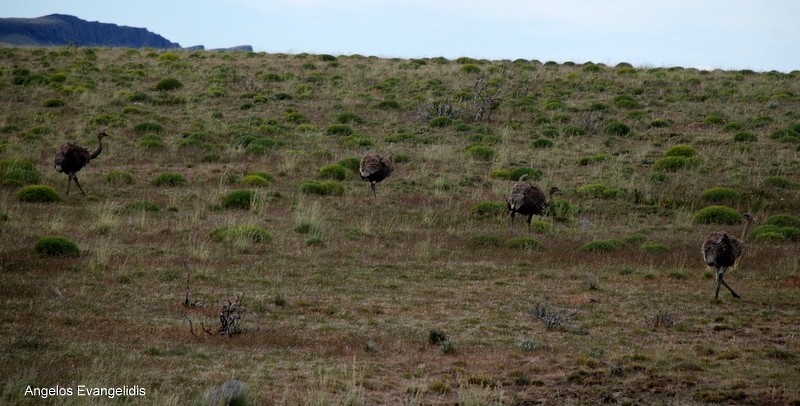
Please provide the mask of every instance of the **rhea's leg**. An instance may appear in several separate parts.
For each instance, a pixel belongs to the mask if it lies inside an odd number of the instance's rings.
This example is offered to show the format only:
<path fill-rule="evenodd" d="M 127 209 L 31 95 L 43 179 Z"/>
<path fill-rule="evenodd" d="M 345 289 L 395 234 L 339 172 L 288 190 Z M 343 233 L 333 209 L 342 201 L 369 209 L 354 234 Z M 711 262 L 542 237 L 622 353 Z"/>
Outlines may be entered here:
<path fill-rule="evenodd" d="M 371 182 L 370 184 L 372 192 L 374 197 L 376 197 L 375 182 Z"/>
<path fill-rule="evenodd" d="M 531 227 L 532 215 L 533 214 L 529 215 L 527 219 L 528 229 L 529 235 L 531 232 Z"/>
<path fill-rule="evenodd" d="M 724 272 L 723 267 L 719 267 L 716 271 L 716 277 L 717 283 L 715 296 L 715 300 L 717 300 L 719 295 L 720 285 L 722 281 L 722 275 Z"/>
<path fill-rule="evenodd" d="M 85 196 L 85 193 L 81 186 L 79 182 L 76 174 L 73 174 L 73 178 L 81 193 L 81 194 Z"/>
<path fill-rule="evenodd" d="M 70 194 L 69 193 L 70 188 L 72 181 L 73 174 L 68 174 L 68 179 L 67 184 L 66 195 Z"/>
<path fill-rule="evenodd" d="M 728 285 L 724 280 L 724 271 L 720 274 L 719 278 L 719 282 L 729 290 L 732 294 L 734 298 L 740 298 L 740 296 L 730 287 Z"/>

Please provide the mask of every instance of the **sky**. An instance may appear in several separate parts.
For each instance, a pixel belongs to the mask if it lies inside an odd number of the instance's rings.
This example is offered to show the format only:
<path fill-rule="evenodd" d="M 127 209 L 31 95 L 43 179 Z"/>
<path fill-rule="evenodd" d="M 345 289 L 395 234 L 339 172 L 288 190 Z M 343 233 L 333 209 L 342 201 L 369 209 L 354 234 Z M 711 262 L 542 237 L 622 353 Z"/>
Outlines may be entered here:
<path fill-rule="evenodd" d="M 279 53 L 302 53 L 410 58 L 443 57 L 453 59 L 464 56 L 480 59 L 520 59 L 576 63 L 595 62 L 612 66 L 624 62 L 640 67 L 691 67 L 703 69 L 778 71 L 787 72 L 800 69 L 800 1 L 790 0 L 419 0 L 142 0 L 123 2 L 108 0 L 24 0 L 6 2 L 0 9 L 0 17 L 37 17 L 55 13 L 72 15 L 85 20 L 145 28 L 183 46 L 202 45 L 209 49 L 251 44 L 256 52 Z"/>

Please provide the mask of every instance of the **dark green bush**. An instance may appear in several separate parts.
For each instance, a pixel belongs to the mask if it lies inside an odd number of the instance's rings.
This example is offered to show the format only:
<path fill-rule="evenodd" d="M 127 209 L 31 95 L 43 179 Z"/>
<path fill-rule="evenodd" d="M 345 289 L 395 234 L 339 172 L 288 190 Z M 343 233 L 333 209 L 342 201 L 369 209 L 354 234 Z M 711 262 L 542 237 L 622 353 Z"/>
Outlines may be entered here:
<path fill-rule="evenodd" d="M 80 250 L 76 243 L 64 237 L 58 236 L 46 236 L 37 240 L 33 250 L 40 255 L 55 257 L 76 257 L 80 256 Z"/>
<path fill-rule="evenodd" d="M 581 187 L 575 192 L 586 197 L 602 198 L 609 199 L 614 199 L 622 197 L 626 194 L 622 189 L 613 188 L 602 184 L 594 183 L 596 184 L 588 184 Z"/>
<path fill-rule="evenodd" d="M 786 226 L 781 226 L 769 224 L 765 224 L 755 228 L 750 234 L 749 237 L 757 240 L 765 240 L 778 241 L 787 240 L 800 241 L 800 227 Z"/>
<path fill-rule="evenodd" d="M 630 132 L 630 128 L 623 123 L 616 121 L 612 121 L 604 127 L 604 134 L 609 135 L 619 135 L 617 136 L 628 135 Z"/>
<path fill-rule="evenodd" d="M 345 112 L 337 115 L 336 121 L 341 124 L 364 124 L 364 119 L 358 115 L 354 113 L 350 112 Z"/>
<path fill-rule="evenodd" d="M 157 91 L 170 91 L 179 89 L 183 87 L 183 84 L 178 80 L 174 78 L 166 78 L 161 80 L 156 84 L 155 89 Z"/>
<path fill-rule="evenodd" d="M 347 136 L 353 133 L 352 129 L 348 125 L 342 124 L 333 124 L 328 127 L 325 132 L 326 135 L 330 135 Z"/>
<path fill-rule="evenodd" d="M 441 128 L 451 126 L 454 122 L 455 121 L 451 118 L 446 116 L 439 116 L 432 118 L 429 122 L 429 126 L 437 128 Z"/>
<path fill-rule="evenodd" d="M 133 201 L 125 205 L 125 211 L 149 212 L 156 212 L 160 211 L 160 207 L 152 202 L 145 200 L 140 200 L 136 201 Z"/>
<path fill-rule="evenodd" d="M 481 69 L 477 66 L 473 64 L 465 64 L 460 68 L 461 72 L 470 74 L 479 73 L 481 72 Z"/>
<path fill-rule="evenodd" d="M 795 217 L 790 215 L 784 214 L 777 214 L 769 217 L 764 223 L 764 225 L 771 225 L 779 227 L 791 227 L 800 228 L 800 217 Z"/>
<path fill-rule="evenodd" d="M 650 122 L 649 127 L 652 128 L 661 128 L 668 127 L 670 126 L 670 122 L 666 120 L 662 119 L 656 119 Z"/>
<path fill-rule="evenodd" d="M 137 134 L 156 133 L 160 133 L 164 131 L 164 127 L 157 123 L 149 122 L 145 122 L 139 124 L 134 127 L 133 131 Z"/>
<path fill-rule="evenodd" d="M 187 182 L 186 178 L 179 174 L 167 172 L 159 175 L 151 181 L 154 186 L 165 186 L 172 187 L 185 185 Z"/>
<path fill-rule="evenodd" d="M 250 209 L 253 202 L 254 202 L 258 199 L 258 195 L 255 191 L 248 189 L 241 189 L 239 190 L 235 190 L 230 192 L 223 197 L 222 207 L 228 209 Z"/>
<path fill-rule="evenodd" d="M 800 132 L 796 131 L 792 128 L 784 128 L 773 131 L 770 135 L 770 138 L 779 140 L 787 142 L 793 142 L 800 141 Z"/>
<path fill-rule="evenodd" d="M 740 193 L 733 188 L 725 187 L 715 187 L 708 189 L 701 194 L 701 198 L 710 201 L 714 202 L 731 201 L 737 201 L 740 197 Z"/>
<path fill-rule="evenodd" d="M 401 108 L 401 107 L 400 103 L 395 100 L 390 99 L 382 101 L 378 104 L 378 108 L 384 110 L 396 110 Z"/>
<path fill-rule="evenodd" d="M 470 213 L 476 216 L 481 217 L 485 217 L 499 215 L 504 213 L 507 209 L 507 204 L 500 202 L 480 202 L 470 207 Z"/>
<path fill-rule="evenodd" d="M 726 206 L 716 205 L 712 205 L 699 210 L 693 216 L 693 223 L 698 224 L 737 224 L 742 221 L 742 217 L 740 213 L 734 209 Z"/>
<path fill-rule="evenodd" d="M 472 145 L 467 150 L 467 156 L 473 159 L 481 161 L 491 161 L 494 157 L 495 153 L 494 149 L 490 147 L 482 145 Z"/>
<path fill-rule="evenodd" d="M 315 194 L 327 196 L 331 195 L 334 196 L 343 195 L 345 191 L 344 186 L 332 181 L 327 181 L 321 182 L 310 180 L 305 180 L 300 183 L 300 188 L 303 193 L 310 194 Z"/>
<path fill-rule="evenodd" d="M 734 143 L 735 142 L 755 142 L 759 139 L 758 138 L 754 133 L 746 131 L 740 131 L 735 134 L 733 138 Z"/>
<path fill-rule="evenodd" d="M 550 148 L 553 146 L 553 142 L 551 140 L 544 138 L 534 140 L 530 145 L 534 148 Z"/>
<path fill-rule="evenodd" d="M 61 200 L 60 196 L 53 187 L 42 185 L 29 185 L 23 187 L 17 192 L 17 196 L 20 201 L 28 202 L 43 203 L 57 202 Z"/>
<path fill-rule="evenodd" d="M 582 157 L 582 158 L 578 160 L 578 164 L 582 166 L 586 166 L 592 163 L 596 163 L 604 161 L 610 159 L 610 155 L 606 154 L 598 154 L 592 156 Z"/>
<path fill-rule="evenodd" d="M 620 95 L 612 98 L 612 104 L 618 108 L 631 109 L 637 108 L 641 105 L 633 97 L 625 95 Z"/>
<path fill-rule="evenodd" d="M 669 180 L 669 176 L 661 172 L 654 172 L 649 175 L 648 180 L 649 182 L 654 183 L 664 183 Z"/>
<path fill-rule="evenodd" d="M 367 147 L 374 145 L 372 141 L 368 136 L 358 134 L 354 134 L 349 136 L 344 139 L 343 143 L 346 147 L 356 149 L 354 148 Z"/>
<path fill-rule="evenodd" d="M 723 126 L 722 130 L 726 132 L 740 131 L 744 129 L 744 127 L 741 123 L 735 122 L 729 122 Z"/>
<path fill-rule="evenodd" d="M 352 172 L 345 167 L 339 164 L 332 164 L 324 167 L 319 171 L 318 176 L 323 179 L 341 180 L 345 180 L 348 174 Z"/>
<path fill-rule="evenodd" d="M 253 243 L 270 243 L 272 240 L 272 236 L 261 227 L 242 225 L 238 225 L 234 226 L 226 227 L 216 229 L 210 232 L 209 236 L 219 241 L 224 241 L 228 242 L 237 240 L 244 239 Z"/>
<path fill-rule="evenodd" d="M 587 131 L 584 129 L 580 127 L 572 125 L 568 125 L 563 128 L 562 133 L 566 136 L 579 136 L 586 135 Z"/>
<path fill-rule="evenodd" d="M 56 108 L 65 106 L 65 102 L 63 100 L 59 99 L 49 99 L 45 101 L 44 106 L 44 107 L 51 108 Z"/>

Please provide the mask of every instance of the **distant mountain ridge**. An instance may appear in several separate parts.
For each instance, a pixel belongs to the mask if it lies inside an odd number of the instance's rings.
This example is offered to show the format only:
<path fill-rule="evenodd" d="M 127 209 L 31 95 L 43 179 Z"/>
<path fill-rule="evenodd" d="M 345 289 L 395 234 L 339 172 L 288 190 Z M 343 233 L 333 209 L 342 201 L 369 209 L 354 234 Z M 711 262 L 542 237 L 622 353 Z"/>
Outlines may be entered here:
<path fill-rule="evenodd" d="M 147 47 L 165 49 L 180 48 L 181 46 L 143 28 L 136 28 L 107 23 L 93 22 L 86 21 L 70 15 L 54 14 L 36 18 L 0 18 L 0 43 L 9 45 L 24 46 L 63 46 L 67 45 L 82 46 L 115 47 L 143 48 Z"/>
<path fill-rule="evenodd" d="M 0 46 L 70 46 L 141 48 L 172 49 L 181 48 L 180 44 L 171 41 L 144 28 L 138 28 L 98 22 L 90 22 L 71 15 L 54 14 L 36 18 L 0 18 Z M 249 44 L 220 50 L 230 50 L 253 51 Z M 202 45 L 191 47 L 192 50 L 201 50 L 205 48 Z"/>

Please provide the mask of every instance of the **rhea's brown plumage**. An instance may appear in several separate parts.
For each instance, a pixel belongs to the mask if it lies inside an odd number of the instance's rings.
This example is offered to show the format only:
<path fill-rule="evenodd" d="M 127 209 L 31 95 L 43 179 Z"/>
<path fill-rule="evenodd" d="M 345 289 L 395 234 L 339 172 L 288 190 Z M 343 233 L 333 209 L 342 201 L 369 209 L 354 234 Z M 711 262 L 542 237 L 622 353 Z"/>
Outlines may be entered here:
<path fill-rule="evenodd" d="M 547 199 L 543 191 L 536 186 L 524 180 L 528 175 L 524 173 L 512 187 L 507 199 L 507 210 L 510 214 L 512 223 L 515 215 L 517 213 L 527 216 L 528 230 L 531 231 L 531 222 L 533 214 L 542 216 L 546 214 L 548 208 L 552 203 L 553 199 L 553 195 L 560 190 L 556 187 L 552 187 L 549 191 L 549 199 Z"/>
<path fill-rule="evenodd" d="M 391 153 L 388 159 L 382 157 L 375 153 L 367 153 L 362 159 L 360 163 L 359 172 L 362 179 L 370 182 L 370 185 L 373 195 L 376 196 L 375 185 L 391 175 L 394 169 L 394 164 L 392 159 L 393 155 Z"/>
<path fill-rule="evenodd" d="M 744 248 L 747 233 L 753 222 L 753 217 L 746 213 L 742 216 L 745 221 L 745 225 L 740 239 L 737 238 L 725 232 L 712 232 L 706 239 L 701 248 L 701 253 L 706 265 L 715 267 L 717 284 L 715 298 L 717 300 L 719 292 L 720 285 L 725 286 L 732 294 L 736 298 L 741 298 L 724 280 L 724 274 L 727 269 L 735 264 L 738 258 L 740 258 Z"/>
<path fill-rule="evenodd" d="M 90 161 L 98 156 L 101 152 L 103 147 L 102 143 L 102 139 L 108 135 L 104 132 L 100 132 L 97 137 L 98 139 L 98 146 L 91 154 L 88 149 L 77 144 L 72 140 L 61 145 L 55 156 L 54 163 L 55 170 L 61 173 L 66 173 L 68 176 L 68 183 L 66 192 L 67 196 L 73 179 L 76 184 L 83 195 L 86 195 L 77 178 L 76 173 L 86 166 Z"/>

